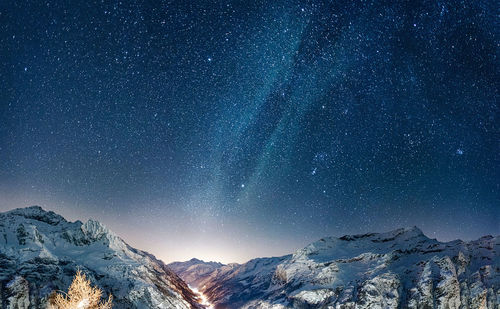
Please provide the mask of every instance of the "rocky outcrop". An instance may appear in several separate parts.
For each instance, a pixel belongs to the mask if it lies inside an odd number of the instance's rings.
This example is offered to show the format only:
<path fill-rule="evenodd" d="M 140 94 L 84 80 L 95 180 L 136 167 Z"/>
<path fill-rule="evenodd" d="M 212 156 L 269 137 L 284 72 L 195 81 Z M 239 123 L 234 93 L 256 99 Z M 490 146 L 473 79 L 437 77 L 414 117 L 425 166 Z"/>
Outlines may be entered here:
<path fill-rule="evenodd" d="M 17 276 L 6 284 L 6 296 L 7 304 L 6 309 L 28 309 L 30 304 L 29 285 L 27 281 L 23 277 Z"/>
<path fill-rule="evenodd" d="M 79 221 L 69 222 L 59 215 L 36 206 L 0 213 L 0 308 L 45 308 L 51 292 L 55 290 L 67 290 L 77 269 L 81 270 L 98 286 L 106 293 L 111 293 L 114 298 L 114 308 L 200 308 L 194 294 L 182 280 L 163 263 L 150 254 L 130 247 L 119 237 L 97 221 L 90 220 L 85 223 Z"/>

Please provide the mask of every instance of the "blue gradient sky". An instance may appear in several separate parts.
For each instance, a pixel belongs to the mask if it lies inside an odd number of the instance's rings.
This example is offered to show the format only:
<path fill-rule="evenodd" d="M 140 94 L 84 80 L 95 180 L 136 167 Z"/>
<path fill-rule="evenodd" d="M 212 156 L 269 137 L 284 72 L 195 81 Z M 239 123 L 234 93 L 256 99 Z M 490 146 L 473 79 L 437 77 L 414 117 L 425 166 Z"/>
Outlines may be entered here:
<path fill-rule="evenodd" d="M 324 236 L 387 230 L 403 226 L 419 226 L 428 236 L 442 240 L 469 239 L 500 232 L 499 215 L 498 41 L 493 1 L 401 1 L 397 3 L 374 1 L 235 1 L 212 3 L 204 1 L 110 2 L 10 1 L 0 3 L 0 211 L 36 204 L 55 211 L 72 220 L 94 218 L 103 222 L 128 242 L 169 262 L 195 257 L 226 262 L 242 262 L 253 257 L 286 254 Z"/>

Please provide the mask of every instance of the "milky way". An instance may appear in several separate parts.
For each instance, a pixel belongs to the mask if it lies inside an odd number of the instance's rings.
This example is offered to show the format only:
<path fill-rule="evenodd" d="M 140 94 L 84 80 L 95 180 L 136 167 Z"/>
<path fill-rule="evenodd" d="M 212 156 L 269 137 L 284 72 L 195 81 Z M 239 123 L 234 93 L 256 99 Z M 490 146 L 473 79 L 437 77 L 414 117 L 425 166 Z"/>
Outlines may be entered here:
<path fill-rule="evenodd" d="M 0 3 L 0 210 L 37 204 L 56 211 L 73 220 L 93 217 L 105 223 L 127 241 L 168 261 L 193 257 L 240 262 L 255 256 L 285 254 L 323 236 L 388 230 L 396 227 L 417 225 L 429 236 L 442 240 L 476 238 L 484 234 L 499 234 L 499 184 L 498 71 L 499 36 L 495 1 L 340 1 L 238 1 L 211 3 L 207 1 L 8 1 Z"/>

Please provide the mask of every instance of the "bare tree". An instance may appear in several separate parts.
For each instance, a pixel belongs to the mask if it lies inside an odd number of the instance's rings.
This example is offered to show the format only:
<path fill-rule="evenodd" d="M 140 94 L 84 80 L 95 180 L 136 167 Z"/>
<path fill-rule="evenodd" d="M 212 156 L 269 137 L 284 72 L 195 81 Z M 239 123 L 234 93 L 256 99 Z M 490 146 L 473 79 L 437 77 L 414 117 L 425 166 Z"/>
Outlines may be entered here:
<path fill-rule="evenodd" d="M 68 293 L 60 294 L 62 293 L 57 293 L 50 302 L 49 308 L 52 309 L 112 309 L 112 295 L 109 295 L 108 301 L 101 301 L 102 291 L 100 288 L 91 286 L 90 280 L 79 270 L 78 270 L 69 288 Z"/>

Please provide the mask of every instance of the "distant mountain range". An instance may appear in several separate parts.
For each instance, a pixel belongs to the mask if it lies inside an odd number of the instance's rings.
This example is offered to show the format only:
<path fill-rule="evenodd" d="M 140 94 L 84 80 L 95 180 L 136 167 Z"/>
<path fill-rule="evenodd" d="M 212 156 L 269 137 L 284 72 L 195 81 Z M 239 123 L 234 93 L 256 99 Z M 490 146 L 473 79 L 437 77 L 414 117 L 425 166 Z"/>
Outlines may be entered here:
<path fill-rule="evenodd" d="M 324 238 L 290 255 L 276 258 L 257 258 L 241 265 L 235 264 L 219 266 L 213 263 L 207 263 L 194 259 L 184 263 L 174 263 L 169 265 L 179 276 L 204 293 L 216 308 L 334 308 L 338 309 L 385 308 L 409 308 L 422 309 L 429 308 L 458 309 L 481 308 L 500 309 L 500 244 L 499 237 L 486 236 L 472 242 L 455 241 L 444 243 L 427 238 L 417 227 L 407 229 L 400 229 L 385 233 L 372 233 L 360 235 L 349 235 L 338 238 Z"/>
<path fill-rule="evenodd" d="M 200 285 L 206 278 L 214 273 L 214 271 L 224 266 L 224 264 L 217 262 L 205 262 L 198 259 L 194 258 L 190 260 L 185 262 L 174 262 L 167 265 L 177 274 L 189 285 L 193 287 L 199 287 Z"/>
<path fill-rule="evenodd" d="M 199 297 L 187 284 L 201 291 L 217 309 L 226 308 L 329 308 L 342 309 L 385 308 L 500 309 L 500 237 L 486 236 L 471 242 L 455 241 L 444 243 L 426 237 L 418 228 L 400 229 L 385 233 L 373 233 L 322 239 L 290 255 L 270 258 L 257 258 L 243 264 L 224 264 L 195 259 L 185 262 L 177 262 L 166 265 L 150 254 L 133 248 L 96 220 L 69 222 L 59 215 L 36 206 L 0 213 L 0 308 L 18 309 L 45 308 L 50 294 L 53 290 L 67 290 L 76 270 L 80 269 L 89 276 L 93 283 L 114 296 L 114 308 L 206 308 L 198 303 Z"/>
<path fill-rule="evenodd" d="M 83 223 L 79 221 L 69 223 L 61 216 L 35 206 L 22 209 L 17 209 L 0 214 L 0 308 L 24 309 L 33 308 L 46 308 L 48 297 L 53 290 L 67 290 L 77 269 L 81 269 L 87 276 L 105 292 L 114 295 L 114 308 L 201 308 L 194 294 L 183 281 L 162 262 L 149 253 L 132 248 L 116 235 L 98 222 L 93 220 Z"/>

